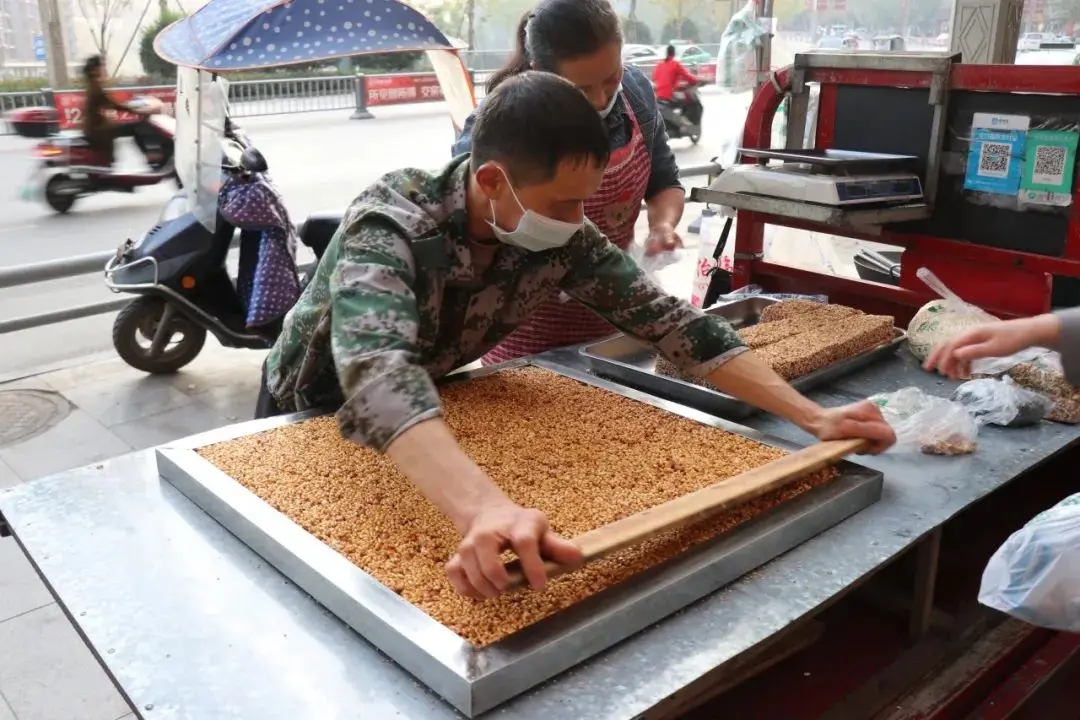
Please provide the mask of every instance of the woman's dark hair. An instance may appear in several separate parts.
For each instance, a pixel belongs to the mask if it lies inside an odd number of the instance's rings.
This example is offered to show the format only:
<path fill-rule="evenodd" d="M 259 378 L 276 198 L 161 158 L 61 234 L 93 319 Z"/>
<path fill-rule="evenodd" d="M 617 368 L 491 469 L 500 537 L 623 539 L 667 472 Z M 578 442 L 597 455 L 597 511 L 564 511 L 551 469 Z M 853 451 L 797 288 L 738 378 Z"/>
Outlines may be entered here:
<path fill-rule="evenodd" d="M 472 137 L 472 154 L 470 161 L 474 172 L 489 161 L 500 162 L 518 188 L 552 181 L 561 163 L 568 161 L 605 166 L 610 156 L 610 142 L 604 122 L 584 94 L 567 80 L 551 73 L 534 71 L 521 73 L 508 79 L 496 90 L 488 94 L 476 113 Z"/>
<path fill-rule="evenodd" d="M 104 64 L 102 57 L 99 55 L 95 55 L 88 58 L 85 62 L 82 70 L 84 79 L 88 82 L 93 82 L 97 80 L 97 74 Z"/>
<path fill-rule="evenodd" d="M 619 17 L 608 0 L 541 0 L 534 9 L 525 14 L 519 25 L 514 53 L 509 62 L 492 76 L 488 84 L 489 93 L 508 78 L 531 69 L 556 73 L 559 63 L 591 55 L 613 43 L 621 43 L 622 37 Z"/>

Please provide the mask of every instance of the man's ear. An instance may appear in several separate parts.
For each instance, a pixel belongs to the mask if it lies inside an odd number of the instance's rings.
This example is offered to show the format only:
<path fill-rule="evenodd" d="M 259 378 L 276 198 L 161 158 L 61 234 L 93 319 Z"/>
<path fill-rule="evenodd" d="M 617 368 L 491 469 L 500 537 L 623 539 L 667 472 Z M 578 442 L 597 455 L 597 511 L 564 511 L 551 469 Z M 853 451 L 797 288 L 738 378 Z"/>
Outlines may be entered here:
<path fill-rule="evenodd" d="M 488 199 L 495 200 L 499 199 L 505 191 L 509 183 L 505 174 L 499 165 L 493 162 L 487 162 L 477 169 L 475 174 L 477 183 Z"/>

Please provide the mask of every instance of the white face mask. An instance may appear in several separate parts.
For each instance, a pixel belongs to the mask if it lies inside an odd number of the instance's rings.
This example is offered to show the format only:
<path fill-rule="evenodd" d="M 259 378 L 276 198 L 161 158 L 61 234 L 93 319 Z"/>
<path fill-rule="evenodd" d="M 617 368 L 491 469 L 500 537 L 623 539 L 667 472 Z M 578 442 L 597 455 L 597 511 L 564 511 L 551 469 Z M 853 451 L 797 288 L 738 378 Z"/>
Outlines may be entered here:
<path fill-rule="evenodd" d="M 612 96 L 607 106 L 599 112 L 601 118 L 606 118 L 611 113 L 615 106 L 622 91 L 621 82 Z"/>
<path fill-rule="evenodd" d="M 510 188 L 515 200 L 524 213 L 515 230 L 507 231 L 499 227 L 496 221 L 494 200 L 489 200 L 492 217 L 488 222 L 501 242 L 534 252 L 538 252 L 564 247 L 578 231 L 583 228 L 584 223 L 569 223 L 553 219 L 524 208 L 511 184 Z M 506 172 L 502 171 L 508 182 L 510 182 Z"/>

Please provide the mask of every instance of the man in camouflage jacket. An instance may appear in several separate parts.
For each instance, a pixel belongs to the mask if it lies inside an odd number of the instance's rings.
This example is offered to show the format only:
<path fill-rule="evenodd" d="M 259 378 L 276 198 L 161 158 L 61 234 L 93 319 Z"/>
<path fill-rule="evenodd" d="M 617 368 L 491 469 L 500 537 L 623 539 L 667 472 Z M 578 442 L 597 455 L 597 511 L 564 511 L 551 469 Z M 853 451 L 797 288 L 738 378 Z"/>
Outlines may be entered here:
<path fill-rule="evenodd" d="M 582 205 L 600 183 L 610 148 L 600 117 L 579 90 L 555 75 L 528 72 L 503 84 L 483 104 L 475 124 L 472 156 L 461 156 L 436 173 L 408 169 L 388 174 L 353 202 L 309 286 L 289 316 L 265 366 L 266 385 L 280 412 L 312 408 L 337 409 L 342 432 L 355 442 L 389 454 L 408 477 L 459 526 L 465 540 L 447 567 L 456 590 L 471 596 L 496 596 L 508 582 L 498 553 L 513 547 L 533 588 L 545 585 L 542 557 L 573 564 L 580 556 L 577 547 L 550 531 L 543 514 L 514 505 L 460 450 L 443 421 L 435 379 L 476 360 L 516 328 L 556 288 L 583 303 L 625 332 L 651 344 L 684 371 L 710 379 L 717 387 L 797 423 L 821 438 L 866 437 L 882 448 L 892 443 L 892 433 L 871 404 L 827 412 L 801 396 L 747 350 L 733 329 L 726 323 L 662 292 L 636 265 L 584 219 Z"/>

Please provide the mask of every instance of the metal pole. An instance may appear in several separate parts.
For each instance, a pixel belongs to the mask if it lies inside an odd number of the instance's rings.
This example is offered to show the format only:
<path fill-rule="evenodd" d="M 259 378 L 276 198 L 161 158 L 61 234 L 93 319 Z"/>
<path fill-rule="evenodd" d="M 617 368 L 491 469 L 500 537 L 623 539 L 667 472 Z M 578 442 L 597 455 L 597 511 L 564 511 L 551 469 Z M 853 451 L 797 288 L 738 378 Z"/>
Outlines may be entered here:
<path fill-rule="evenodd" d="M 68 70 L 58 0 L 38 0 L 39 18 L 47 42 L 46 60 L 51 88 L 61 89 L 69 86 Z"/>
<path fill-rule="evenodd" d="M 22 331 L 48 325 L 90 317 L 118 311 L 133 300 L 129 297 L 117 299 L 31 316 L 0 321 L 0 335 Z"/>
<path fill-rule="evenodd" d="M 771 48 L 773 36 L 772 29 L 773 7 L 774 5 L 773 0 L 761 0 L 759 22 L 763 19 L 768 19 L 769 23 L 768 32 L 761 46 L 757 51 L 758 59 L 758 78 L 757 87 L 760 88 L 768 79 L 771 68 Z"/>
<path fill-rule="evenodd" d="M 55 280 L 101 272 L 103 274 L 106 263 L 115 255 L 115 251 L 108 251 L 69 258 L 6 268 L 0 268 L 0 289 Z"/>
<path fill-rule="evenodd" d="M 357 73 L 354 78 L 355 90 L 355 110 L 351 118 L 356 120 L 371 119 L 374 117 L 367 108 L 367 86 L 365 74 Z"/>

